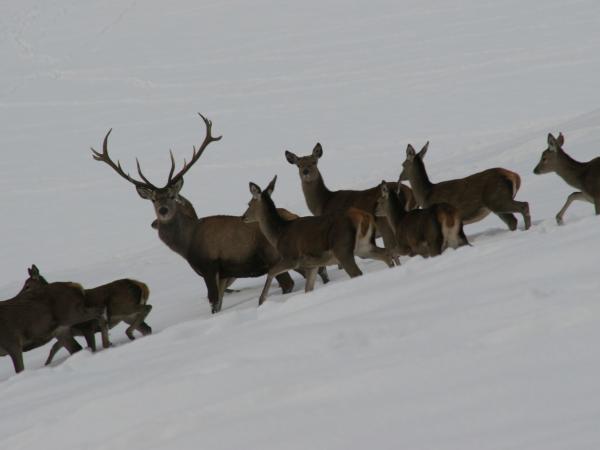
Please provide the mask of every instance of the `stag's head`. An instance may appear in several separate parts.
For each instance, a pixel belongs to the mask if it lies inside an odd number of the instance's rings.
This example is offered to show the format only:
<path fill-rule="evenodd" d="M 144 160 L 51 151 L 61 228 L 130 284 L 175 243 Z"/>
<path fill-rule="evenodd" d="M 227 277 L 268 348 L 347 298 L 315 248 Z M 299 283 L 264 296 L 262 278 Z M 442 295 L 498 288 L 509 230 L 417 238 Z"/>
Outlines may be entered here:
<path fill-rule="evenodd" d="M 248 204 L 248 208 L 242 216 L 242 220 L 246 223 L 251 223 L 258 222 L 260 217 L 268 206 L 268 203 L 273 201 L 270 198 L 274 190 L 277 178 L 276 174 L 267 187 L 263 190 L 256 184 L 252 182 L 249 183 L 250 192 L 252 196 Z"/>
<path fill-rule="evenodd" d="M 561 132 L 556 139 L 550 132 L 548 135 L 547 142 L 548 146 L 542 153 L 540 161 L 534 169 L 534 174 L 543 174 L 556 171 L 558 160 L 558 155 L 561 150 L 564 143 L 564 137 Z"/>
<path fill-rule="evenodd" d="M 199 114 L 206 126 L 206 134 L 203 142 L 198 148 L 194 147 L 192 157 L 189 162 L 185 161 L 181 170 L 175 174 L 175 160 L 172 152 L 170 151 L 171 167 L 165 187 L 157 187 L 148 180 L 142 171 L 138 160 L 136 159 L 137 170 L 140 178 L 140 180 L 135 179 L 123 170 L 119 161 L 115 163 L 110 157 L 108 153 L 108 138 L 112 130 L 109 130 L 104 139 L 103 144 L 103 151 L 100 153 L 92 148 L 93 156 L 95 160 L 104 162 L 108 165 L 123 178 L 134 185 L 140 197 L 152 201 L 155 211 L 158 223 L 166 223 L 170 221 L 175 217 L 178 207 L 181 203 L 179 193 L 182 189 L 184 180 L 183 176 L 198 160 L 207 146 L 212 142 L 220 140 L 222 136 L 213 137 L 211 133 L 212 129 L 212 122 Z"/>
<path fill-rule="evenodd" d="M 28 268 L 28 273 L 29 277 L 25 281 L 20 293 L 22 293 L 30 290 L 35 289 L 48 284 L 47 280 L 40 274 L 39 270 L 35 264 Z"/>
<path fill-rule="evenodd" d="M 424 158 L 428 148 L 429 143 L 428 141 L 418 153 L 417 153 L 412 145 L 408 144 L 406 151 L 406 158 L 402 165 L 403 168 L 398 181 L 408 181 L 415 175 L 416 175 L 419 168 L 419 165 L 423 165 L 423 158 Z"/>
<path fill-rule="evenodd" d="M 314 148 L 311 155 L 300 157 L 289 151 L 285 151 L 285 156 L 288 162 L 298 167 L 301 180 L 308 183 L 315 181 L 319 178 L 318 161 L 323 154 L 323 150 L 321 144 L 317 143 Z"/>

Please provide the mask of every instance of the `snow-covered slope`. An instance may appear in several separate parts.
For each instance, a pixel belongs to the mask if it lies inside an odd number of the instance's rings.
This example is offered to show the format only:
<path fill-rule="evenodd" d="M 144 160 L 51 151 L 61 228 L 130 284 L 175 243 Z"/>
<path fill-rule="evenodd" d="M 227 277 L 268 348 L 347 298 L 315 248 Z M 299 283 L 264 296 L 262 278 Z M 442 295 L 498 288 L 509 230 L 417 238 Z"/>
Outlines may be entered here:
<path fill-rule="evenodd" d="M 0 298 L 9 298 L 19 289 L 29 264 L 35 262 L 50 279 L 71 279 L 90 287 L 123 276 L 140 278 L 150 284 L 154 335 L 129 343 L 121 328 L 112 330 L 113 350 L 59 357 L 51 368 L 42 368 L 48 347 L 25 354 L 26 372 L 15 377 L 9 358 L 0 358 L 0 448 L 27 449 L 206 448 L 321 449 L 596 449 L 600 443 L 600 375 L 598 275 L 600 224 L 589 204 L 573 204 L 560 228 L 553 217 L 571 191 L 556 175 L 532 175 L 549 131 L 565 133 L 567 151 L 582 161 L 600 154 L 600 3 L 592 0 L 506 1 L 332 1 L 276 2 L 113 1 L 98 2 L 24 0 L 3 5 L 0 20 L 0 140 L 1 270 Z M 212 145 L 186 177 L 184 192 L 201 214 L 242 213 L 249 198 L 248 180 L 262 184 L 278 173 L 277 204 L 307 214 L 296 170 L 282 157 L 285 148 L 306 155 L 319 140 L 326 151 L 319 165 L 330 187 L 367 187 L 398 176 L 406 145 L 431 141 L 426 163 L 434 181 L 460 176 L 499 165 L 521 173 L 523 184 L 517 198 L 530 202 L 534 225 L 530 231 L 509 232 L 495 216 L 466 228 L 473 245 L 427 261 L 416 257 L 391 270 L 376 262 L 360 262 L 367 275 L 353 281 L 332 267 L 332 283 L 304 296 L 300 279 L 293 294 L 282 296 L 274 286 L 264 307 L 255 308 L 263 278 L 237 281 L 240 292 L 227 296 L 223 313 L 211 317 L 202 280 L 160 242 L 150 226 L 153 210 L 128 184 L 90 157 L 89 146 L 99 147 L 107 128 L 114 127 L 109 148 L 131 170 L 136 156 L 157 184 L 167 177 L 169 147 L 181 163 L 205 133 L 195 111 L 209 115 L 223 140 Z"/>

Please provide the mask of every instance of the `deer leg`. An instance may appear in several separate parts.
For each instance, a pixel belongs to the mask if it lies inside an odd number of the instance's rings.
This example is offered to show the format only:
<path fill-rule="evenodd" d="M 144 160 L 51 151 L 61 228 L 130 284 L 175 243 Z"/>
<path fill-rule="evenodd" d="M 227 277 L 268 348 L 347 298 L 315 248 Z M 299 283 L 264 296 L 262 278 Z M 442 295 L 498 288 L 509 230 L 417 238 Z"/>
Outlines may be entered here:
<path fill-rule="evenodd" d="M 494 201 L 487 205 L 491 211 L 495 213 L 498 217 L 506 223 L 511 231 L 517 230 L 517 219 L 510 213 L 520 213 L 523 217 L 526 231 L 531 225 L 531 221 L 529 209 L 529 204 L 526 202 L 522 202 L 511 199 L 501 201 Z"/>
<path fill-rule="evenodd" d="M 106 319 L 103 317 L 99 317 L 97 320 L 97 324 L 100 329 L 102 344 L 103 348 L 109 348 L 111 344 L 110 345 L 108 326 Z"/>
<path fill-rule="evenodd" d="M 45 365 L 50 365 L 54 357 L 59 350 L 64 347 L 70 354 L 76 353 L 82 349 L 81 345 L 73 338 L 70 331 L 63 333 L 56 336 L 56 341 L 52 347 L 46 360 Z"/>
<path fill-rule="evenodd" d="M 46 360 L 44 365 L 46 366 L 50 365 L 55 355 L 63 346 L 62 342 L 61 342 L 57 340 L 53 345 Z"/>
<path fill-rule="evenodd" d="M 328 274 L 326 266 L 320 266 L 318 269 L 318 274 L 320 277 L 323 283 L 323 284 L 327 284 L 330 280 Z"/>
<path fill-rule="evenodd" d="M 289 273 L 285 272 L 279 274 L 275 276 L 282 290 L 282 294 L 286 294 L 292 291 L 294 286 L 294 282 Z"/>
<path fill-rule="evenodd" d="M 594 198 L 595 212 L 596 215 L 600 215 L 600 196 Z"/>
<path fill-rule="evenodd" d="M 273 278 L 279 275 L 292 269 L 297 265 L 294 263 L 287 263 L 283 260 L 281 260 L 273 266 L 269 271 L 263 289 L 259 298 L 259 306 L 263 304 L 268 294 Z"/>
<path fill-rule="evenodd" d="M 218 276 L 217 272 L 213 271 L 206 271 L 203 276 L 207 289 L 208 294 L 208 298 L 211 305 L 211 310 L 212 314 L 219 312 L 218 305 L 219 293 Z"/>
<path fill-rule="evenodd" d="M 313 290 L 314 290 L 314 285 L 315 283 L 318 270 L 318 267 L 316 267 L 312 268 L 306 269 L 306 277 L 305 292 L 309 292 Z"/>
<path fill-rule="evenodd" d="M 16 349 L 11 351 L 10 350 L 9 354 L 13 363 L 14 368 L 16 373 L 21 373 L 24 369 L 24 365 L 23 354 L 22 349 Z"/>
<path fill-rule="evenodd" d="M 586 201 L 590 202 L 592 200 L 587 195 L 582 192 L 577 191 L 570 194 L 567 199 L 565 203 L 561 209 L 556 216 L 556 220 L 558 225 L 563 225 L 563 216 L 573 201 Z M 596 205 L 596 214 L 598 214 L 598 208 Z"/>
<path fill-rule="evenodd" d="M 130 340 L 135 340 L 134 336 L 133 331 L 137 329 L 139 331 L 144 335 L 151 334 L 151 329 L 144 321 L 147 316 L 150 312 L 153 306 L 150 305 L 139 305 L 139 312 L 135 316 L 134 320 L 128 319 L 123 320 L 130 325 L 126 330 L 126 334 Z"/>

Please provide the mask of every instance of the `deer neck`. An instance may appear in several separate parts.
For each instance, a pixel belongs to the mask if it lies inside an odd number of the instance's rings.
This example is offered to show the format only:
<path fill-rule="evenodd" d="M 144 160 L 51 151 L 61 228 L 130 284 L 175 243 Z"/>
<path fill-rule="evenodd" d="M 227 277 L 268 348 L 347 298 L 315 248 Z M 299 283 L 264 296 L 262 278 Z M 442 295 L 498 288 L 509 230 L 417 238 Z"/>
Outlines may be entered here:
<path fill-rule="evenodd" d="M 257 217 L 260 230 L 274 248 L 277 248 L 278 242 L 287 222 L 287 221 L 281 218 L 271 198 L 266 196 L 265 195 L 260 203 L 260 209 Z"/>
<path fill-rule="evenodd" d="M 302 181 L 302 188 L 308 208 L 313 215 L 322 215 L 325 206 L 331 198 L 332 192 L 327 188 L 319 170 L 317 178 L 313 181 L 309 182 Z"/>
<path fill-rule="evenodd" d="M 581 176 L 583 171 L 585 170 L 586 164 L 575 160 L 562 150 L 558 149 L 558 158 L 556 172 L 566 182 L 570 185 L 578 189 L 582 189 Z"/>
<path fill-rule="evenodd" d="M 173 251 L 179 254 L 183 257 L 187 259 L 192 240 L 194 230 L 198 223 L 198 221 L 184 212 L 181 208 L 177 208 L 175 215 L 169 222 L 163 223 L 158 221 L 158 233 L 161 240 Z"/>
<path fill-rule="evenodd" d="M 393 231 L 396 232 L 398 224 L 402 221 L 406 214 L 405 210 L 400 206 L 400 199 L 396 193 L 390 193 L 389 197 L 387 201 L 386 215 L 387 221 Z"/>
<path fill-rule="evenodd" d="M 433 184 L 430 181 L 423 162 L 418 158 L 416 158 L 414 170 L 409 179 L 415 199 L 419 206 L 426 207 L 426 201 L 433 188 Z"/>

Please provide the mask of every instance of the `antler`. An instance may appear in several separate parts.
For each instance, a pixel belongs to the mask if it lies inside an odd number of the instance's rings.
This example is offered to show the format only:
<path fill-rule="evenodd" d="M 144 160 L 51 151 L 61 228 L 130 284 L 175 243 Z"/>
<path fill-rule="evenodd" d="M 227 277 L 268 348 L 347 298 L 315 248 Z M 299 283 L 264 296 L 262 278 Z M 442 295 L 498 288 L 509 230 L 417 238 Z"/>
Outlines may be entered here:
<path fill-rule="evenodd" d="M 106 134 L 103 143 L 103 149 L 102 153 L 98 152 L 92 146 L 91 150 L 93 154 L 93 158 L 98 161 L 101 161 L 105 163 L 115 170 L 120 176 L 136 186 L 137 187 L 142 187 L 149 188 L 154 190 L 158 189 L 146 178 L 142 172 L 138 159 L 136 158 L 137 171 L 143 181 L 139 181 L 133 178 L 123 170 L 119 160 L 115 163 L 110 157 L 108 151 L 108 138 L 112 131 L 112 127 Z"/>
<path fill-rule="evenodd" d="M 222 138 L 222 136 L 214 137 L 212 135 L 212 122 L 202 115 L 203 114 L 198 113 L 206 125 L 206 135 L 203 142 L 197 149 L 194 145 L 192 157 L 188 164 L 184 159 L 184 166 L 174 177 L 173 175 L 175 168 L 175 162 L 172 151 L 170 152 L 171 162 L 171 168 L 168 179 L 167 186 L 171 185 L 178 181 L 195 163 L 200 157 L 205 149 L 211 142 L 218 141 Z"/>

